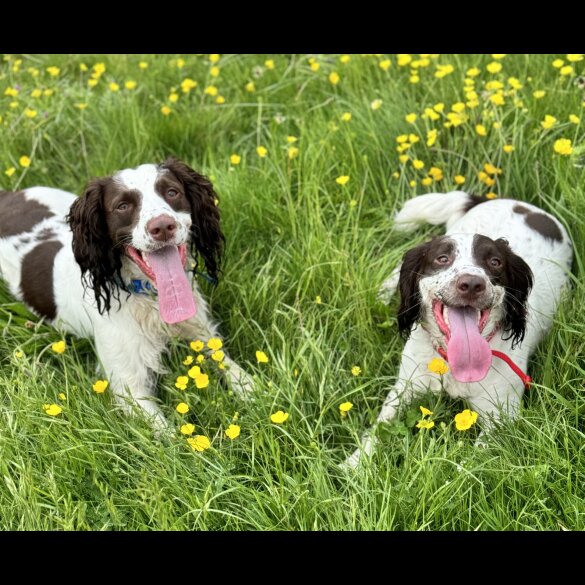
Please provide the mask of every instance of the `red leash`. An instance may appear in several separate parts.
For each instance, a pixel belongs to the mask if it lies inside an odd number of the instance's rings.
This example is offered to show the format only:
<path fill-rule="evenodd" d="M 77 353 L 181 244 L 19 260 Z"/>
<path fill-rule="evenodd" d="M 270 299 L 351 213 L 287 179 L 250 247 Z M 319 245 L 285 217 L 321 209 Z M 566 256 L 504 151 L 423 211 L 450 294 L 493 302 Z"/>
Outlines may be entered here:
<path fill-rule="evenodd" d="M 511 368 L 513 372 L 519 376 L 523 383 L 526 390 L 530 388 L 532 382 L 532 378 L 523 372 L 513 361 L 510 357 L 503 353 L 499 351 L 495 350 L 491 350 L 492 354 L 502 360 Z M 438 348 L 437 350 L 440 356 L 448 363 L 447 354 L 443 348 Z"/>

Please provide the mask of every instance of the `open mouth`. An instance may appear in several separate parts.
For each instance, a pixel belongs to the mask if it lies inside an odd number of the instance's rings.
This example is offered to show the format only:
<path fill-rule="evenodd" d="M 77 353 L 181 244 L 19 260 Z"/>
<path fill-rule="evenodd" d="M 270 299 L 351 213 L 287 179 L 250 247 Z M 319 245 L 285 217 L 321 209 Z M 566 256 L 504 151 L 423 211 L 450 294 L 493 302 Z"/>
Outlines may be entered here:
<path fill-rule="evenodd" d="M 477 382 L 483 380 L 491 367 L 492 355 L 489 343 L 482 335 L 490 315 L 490 309 L 479 310 L 469 306 L 458 307 L 448 306 L 435 299 L 432 307 L 435 320 L 445 339 L 447 357 L 453 378 L 461 382 Z"/>
<path fill-rule="evenodd" d="M 131 246 L 126 246 L 125 253 L 156 286 L 158 298 L 158 303 L 161 317 L 165 323 L 173 324 L 192 318 L 196 313 L 196 307 L 192 287 L 185 272 L 187 257 L 187 247 L 185 243 L 178 246 L 169 245 L 152 252 L 143 252 Z"/>
<path fill-rule="evenodd" d="M 125 253 L 154 284 L 157 282 L 156 275 L 149 260 L 149 256 L 158 252 L 144 252 L 129 245 L 125 247 Z M 166 246 L 169 248 L 176 248 L 184 270 L 186 265 L 187 257 L 187 244 L 182 244 L 178 246 Z"/>

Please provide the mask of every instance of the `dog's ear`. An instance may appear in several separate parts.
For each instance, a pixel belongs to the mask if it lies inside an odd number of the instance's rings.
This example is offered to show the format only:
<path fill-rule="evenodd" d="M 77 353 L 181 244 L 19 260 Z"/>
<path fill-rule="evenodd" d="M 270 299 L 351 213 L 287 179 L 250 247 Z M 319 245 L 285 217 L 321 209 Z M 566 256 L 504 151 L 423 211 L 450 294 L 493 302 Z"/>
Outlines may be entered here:
<path fill-rule="evenodd" d="M 73 235 L 72 244 L 74 256 L 81 269 L 83 285 L 93 289 L 98 309 L 101 314 L 110 310 L 112 296 L 119 301 L 119 291 L 115 280 L 117 274 L 120 279 L 121 258 L 119 252 L 115 251 L 109 234 L 103 205 L 104 187 L 104 179 L 94 179 L 87 186 L 83 195 L 74 202 L 67 217 Z"/>
<path fill-rule="evenodd" d="M 220 266 L 225 239 L 220 227 L 220 213 L 218 207 L 218 198 L 209 179 L 197 172 L 181 161 L 173 157 L 169 157 L 162 166 L 170 171 L 180 180 L 184 187 L 186 195 L 190 202 L 192 223 L 191 230 L 192 234 L 191 245 L 194 259 L 199 253 L 204 261 L 207 272 L 212 279 L 216 280 Z"/>
<path fill-rule="evenodd" d="M 403 337 L 408 338 L 410 334 L 413 324 L 419 319 L 421 308 L 421 300 L 419 287 L 419 283 L 425 262 L 430 246 L 430 242 L 426 242 L 410 250 L 404 255 L 400 272 L 399 284 L 399 288 L 401 300 L 398 312 L 398 328 L 400 333 Z"/>
<path fill-rule="evenodd" d="M 514 253 L 505 239 L 500 238 L 495 242 L 505 261 L 506 278 L 504 283 L 505 293 L 504 304 L 506 313 L 504 319 L 504 332 L 509 334 L 503 339 L 512 339 L 512 348 L 522 342 L 525 334 L 527 313 L 526 302 L 533 285 L 533 274 L 528 264 L 519 256 Z"/>

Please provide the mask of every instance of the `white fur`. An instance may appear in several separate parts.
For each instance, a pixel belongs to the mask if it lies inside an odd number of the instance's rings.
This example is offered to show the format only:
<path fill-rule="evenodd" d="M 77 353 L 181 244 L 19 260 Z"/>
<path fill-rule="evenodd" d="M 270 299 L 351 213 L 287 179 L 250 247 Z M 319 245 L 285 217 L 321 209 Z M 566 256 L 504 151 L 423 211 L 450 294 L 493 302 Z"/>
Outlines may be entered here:
<path fill-rule="evenodd" d="M 510 340 L 504 340 L 501 332 L 496 333 L 490 344 L 493 349 L 505 352 L 525 373 L 529 358 L 536 346 L 550 328 L 563 290 L 568 286 L 568 275 L 572 261 L 572 244 L 564 227 L 551 214 L 545 214 L 555 221 L 562 233 L 562 242 L 547 239 L 526 225 L 523 215 L 512 211 L 518 201 L 497 199 L 480 204 L 465 213 L 464 208 L 469 199 L 465 193 L 458 192 L 425 195 L 409 200 L 396 217 L 396 225 L 409 232 L 421 223 L 445 223 L 449 226 L 446 232 L 457 244 L 457 257 L 450 269 L 420 280 L 420 287 L 423 309 L 430 315 L 432 301 L 437 291 L 447 290 L 456 275 L 463 272 L 483 274 L 483 269 L 475 265 L 471 252 L 471 244 L 474 234 L 481 234 L 493 239 L 506 238 L 513 252 L 523 258 L 533 271 L 534 285 L 527 302 L 528 310 L 526 333 L 522 344 L 512 349 Z M 434 348 L 443 340 L 433 318 L 429 317 L 425 321 L 425 329 L 415 325 L 405 346 L 396 383 L 388 395 L 377 419 L 378 423 L 390 421 L 396 416 L 400 405 L 405 404 L 416 395 L 430 390 L 438 394 L 443 387 L 450 396 L 465 398 L 472 409 L 479 412 L 484 429 L 497 421 L 503 413 L 513 418 L 517 415 L 524 389 L 522 380 L 502 361 L 495 357 L 486 379 L 475 383 L 461 383 L 454 379 L 450 372 L 443 376 L 442 383 L 439 376 L 430 372 L 427 367 L 428 362 L 439 356 Z M 488 284 L 488 293 L 494 295 L 494 307 L 483 333 L 484 338 L 493 330 L 502 315 L 501 300 L 504 292 L 501 287 Z M 345 462 L 350 467 L 356 467 L 363 453 L 370 455 L 376 442 L 370 431 L 364 435 L 361 446 Z M 386 299 L 397 288 L 399 266 L 383 284 L 379 295 Z M 534 206 L 521 201 L 522 206 L 536 212 L 546 213 Z"/>
<path fill-rule="evenodd" d="M 25 191 L 25 197 L 46 205 L 55 215 L 36 225 L 30 233 L 0 239 L 0 273 L 15 297 L 22 300 L 20 288 L 22 258 L 39 243 L 32 236 L 45 227 L 50 227 L 57 234 L 53 239 L 63 244 L 55 259 L 53 270 L 53 282 L 46 285 L 53 286 L 57 315 L 53 325 L 77 336 L 94 338 L 99 360 L 118 403 L 127 411 L 137 405 L 150 417 L 157 428 L 165 428 L 168 424 L 154 400 L 155 392 L 155 374 L 162 372 L 161 357 L 171 337 L 178 336 L 187 339 L 199 339 L 205 342 L 212 337 L 220 337 L 207 305 L 196 283 L 192 286 L 197 312 L 193 319 L 174 325 L 167 325 L 161 320 L 157 301 L 148 296 L 120 293 L 121 306 L 114 299 L 109 314 L 99 315 L 92 289 L 83 290 L 81 272 L 72 252 L 72 234 L 65 220 L 65 216 L 76 198 L 73 194 L 45 187 L 35 187 Z M 138 190 L 142 195 L 140 220 L 133 245 L 147 249 L 157 247 L 147 239 L 146 222 L 160 213 L 165 213 L 176 219 L 178 226 L 175 244 L 187 242 L 191 220 L 187 213 L 177 213 L 153 191 L 157 174 L 155 165 L 143 165 L 135 169 L 125 170 L 114 176 L 129 188 Z M 242 395 L 252 389 L 251 378 L 226 355 L 226 372 L 236 391 Z M 122 277 L 147 278 L 128 258 L 123 257 Z M 26 236 L 31 240 L 29 244 L 21 246 L 20 239 Z"/>

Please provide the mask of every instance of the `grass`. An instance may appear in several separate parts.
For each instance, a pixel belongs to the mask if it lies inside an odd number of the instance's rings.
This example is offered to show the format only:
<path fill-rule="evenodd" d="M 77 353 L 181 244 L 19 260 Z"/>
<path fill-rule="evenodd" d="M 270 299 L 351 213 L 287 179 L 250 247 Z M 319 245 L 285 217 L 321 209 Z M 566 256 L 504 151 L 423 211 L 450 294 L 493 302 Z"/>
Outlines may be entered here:
<path fill-rule="evenodd" d="M 335 56 L 315 56 L 320 70 L 312 72 L 306 56 L 223 55 L 218 79 L 210 76 L 209 55 L 184 56 L 184 68 L 177 67 L 177 56 L 24 56 L 8 56 L 0 63 L 0 183 L 5 190 L 43 184 L 81 193 L 88 178 L 175 154 L 212 178 L 220 196 L 227 246 L 224 276 L 216 290 L 202 281 L 231 355 L 258 379 L 258 390 L 252 402 L 242 402 L 222 387 L 213 369 L 209 389 L 182 392 L 174 387 L 175 377 L 187 369 L 180 363 L 190 351 L 185 340 L 174 343 L 168 358 L 169 372 L 158 381 L 163 409 L 178 427 L 187 421 L 212 440 L 212 449 L 195 454 L 181 435 L 161 443 L 143 420 L 117 415 L 108 392 L 98 395 L 91 391 L 97 364 L 91 342 L 67 336 L 68 350 L 59 356 L 49 348 L 62 335 L 25 310 L 2 289 L 0 299 L 0 529 L 147 530 L 583 530 L 585 466 L 584 416 L 585 228 L 583 123 L 568 122 L 570 113 L 585 119 L 584 96 L 573 75 L 562 76 L 551 55 L 507 55 L 500 73 L 485 72 L 491 56 L 432 55 L 417 84 L 409 83 L 409 67 L 399 67 L 396 56 L 353 55 L 347 64 Z M 400 420 L 381 429 L 381 443 L 371 462 L 352 474 L 338 468 L 376 416 L 396 374 L 403 345 L 395 325 L 396 300 L 387 308 L 376 301 L 376 290 L 414 240 L 392 231 L 392 213 L 416 193 L 453 190 L 457 173 L 466 177 L 465 189 L 478 193 L 493 192 L 538 204 L 560 217 L 570 231 L 576 250 L 572 291 L 560 308 L 553 329 L 532 358 L 529 371 L 536 383 L 524 398 L 521 419 L 501 425 L 485 450 L 472 446 L 477 430 L 457 432 L 451 420 L 466 404 L 429 395 L 406 410 Z M 464 72 L 474 65 L 482 70 L 475 83 L 479 105 L 466 111 L 470 118 L 456 128 L 442 126 L 453 104 L 464 100 Z M 511 75 L 524 85 L 499 106 L 490 103 L 483 84 L 495 78 L 506 84 Z M 407 133 L 422 138 L 406 153 L 425 162 L 424 171 L 399 163 L 395 137 Z M 432 409 L 437 426 L 429 432 L 415 429 L 419 403 Z M 489 188 L 477 176 L 487 161 L 504 170 Z M 424 108 L 440 102 L 447 104 L 439 121 L 421 119 Z M 87 88 L 92 66 L 100 61 L 107 66 L 95 89 Z M 232 442 L 223 434 L 237 411 L 242 434 Z M 558 138 L 572 139 L 572 156 L 554 154 L 553 145 Z M 443 179 L 430 185 L 420 184 L 431 165 L 443 170 Z M 269 423 L 270 414 L 281 408 L 291 414 L 283 426 Z M 453 64 L 454 72 L 442 78 L 435 77 L 436 64 Z M 227 100 L 221 105 L 203 89 L 212 83 Z M 64 412 L 49 418 L 41 406 L 58 402 Z M 296 136 L 297 157 L 289 161 L 287 136 Z M 428 148 L 425 133 L 432 127 L 439 129 L 437 143 Z M 181 399 L 190 403 L 190 414 L 180 416 L 173 408 Z M 547 131 L 539 126 L 545 114 L 555 115 L 557 123 Z M 179 85 L 186 76 L 199 82 L 187 95 Z M 347 400 L 355 405 L 344 419 L 337 408 Z M 32 98 L 34 88 L 54 89 L 53 95 Z M 269 364 L 256 364 L 255 350 L 266 351 Z M 428 228 L 418 232 L 416 242 L 440 230 Z M 5 96 L 5 88 L 21 87 L 17 97 Z M 18 164 L 22 154 L 33 160 L 27 169 Z M 414 125 L 403 119 L 411 111 L 419 115 Z M 327 79 L 332 70 L 340 74 L 337 86 Z M 229 164 L 233 152 L 242 156 L 239 166 Z M 474 130 L 479 122 L 488 129 L 484 138 Z M 572 63 L 577 75 L 585 70 L 583 61 Z M 173 86 L 179 95 L 177 103 L 167 100 Z M 393 63 L 386 72 L 378 64 L 388 57 Z M 343 174 L 351 178 L 343 187 L 334 180 Z M 45 71 L 51 65 L 61 69 L 55 78 Z M 38 113 L 31 119 L 22 114 L 26 106 Z M 263 159 L 255 151 L 262 144 L 269 152 Z M 123 88 L 126 80 L 138 82 L 134 90 Z M 361 366 L 362 375 L 351 376 L 353 365 Z M 349 123 L 340 120 L 344 111 L 353 114 Z M 374 98 L 383 100 L 380 109 L 370 107 Z M 505 154 L 503 144 L 513 144 L 515 151 Z M 541 100 L 532 96 L 539 89 L 547 91 Z M 165 104 L 173 111 L 166 117 L 160 111 Z M 274 59 L 273 70 L 264 66 L 265 59 Z"/>

